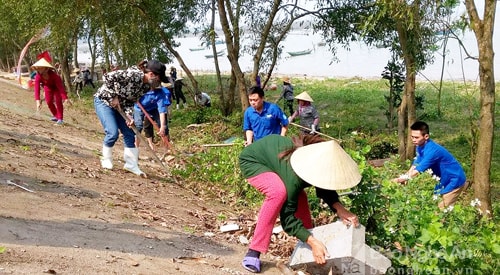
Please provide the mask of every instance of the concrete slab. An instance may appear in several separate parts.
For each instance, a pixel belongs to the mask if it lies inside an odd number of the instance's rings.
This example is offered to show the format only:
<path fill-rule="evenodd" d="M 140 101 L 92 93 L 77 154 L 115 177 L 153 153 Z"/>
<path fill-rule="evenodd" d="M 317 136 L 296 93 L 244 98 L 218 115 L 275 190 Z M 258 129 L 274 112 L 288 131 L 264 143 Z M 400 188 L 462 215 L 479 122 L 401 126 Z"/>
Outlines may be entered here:
<path fill-rule="evenodd" d="M 315 263 L 310 247 L 306 244 L 299 241 L 291 257 L 290 266 L 295 269 L 307 271 L 311 274 L 367 274 L 384 274 L 391 265 L 390 260 L 364 243 L 365 239 L 365 228 L 361 226 L 357 228 L 352 227 L 347 227 L 341 222 L 334 223 L 317 227 L 311 230 L 313 236 L 323 242 L 329 251 L 330 256 L 325 265 L 319 265 Z"/>

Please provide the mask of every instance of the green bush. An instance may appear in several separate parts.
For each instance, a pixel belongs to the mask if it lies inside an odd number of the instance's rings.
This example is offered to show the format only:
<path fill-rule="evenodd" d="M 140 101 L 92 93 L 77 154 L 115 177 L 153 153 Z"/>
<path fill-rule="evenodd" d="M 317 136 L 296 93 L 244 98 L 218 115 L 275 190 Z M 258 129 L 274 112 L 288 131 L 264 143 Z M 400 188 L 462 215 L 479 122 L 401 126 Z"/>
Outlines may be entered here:
<path fill-rule="evenodd" d="M 391 272 L 399 274 L 494 274 L 498 266 L 498 260 L 500 256 L 500 237 L 496 221 L 483 219 L 476 207 L 477 200 L 472 201 L 470 205 L 457 204 L 442 211 L 437 207 L 438 197 L 432 193 L 437 179 L 428 173 L 423 174 L 409 181 L 408 185 L 402 185 L 385 180 L 383 182 L 382 192 L 384 196 L 386 214 L 380 222 L 384 225 L 385 233 L 381 234 L 385 240 L 389 240 L 392 245 L 383 247 L 383 251 L 391 258 L 393 265 Z M 494 206 L 498 209 L 498 204 Z"/>
<path fill-rule="evenodd" d="M 243 178 L 239 169 L 239 155 L 244 147 L 243 140 L 238 138 L 234 140 L 232 146 L 210 148 L 200 152 L 196 153 L 191 157 L 186 159 L 186 164 L 181 168 L 174 169 L 173 173 L 182 177 L 185 182 L 189 182 L 192 186 L 192 189 L 198 192 L 209 192 L 210 195 L 218 197 L 223 203 L 235 206 L 254 206 L 262 201 L 262 195 Z"/>

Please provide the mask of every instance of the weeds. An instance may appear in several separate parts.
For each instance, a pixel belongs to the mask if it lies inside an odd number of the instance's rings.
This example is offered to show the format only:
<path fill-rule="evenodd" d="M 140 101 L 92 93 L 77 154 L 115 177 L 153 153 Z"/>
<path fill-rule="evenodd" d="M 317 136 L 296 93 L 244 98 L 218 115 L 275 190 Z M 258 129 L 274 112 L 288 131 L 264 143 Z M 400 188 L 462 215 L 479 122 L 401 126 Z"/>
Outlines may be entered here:
<path fill-rule="evenodd" d="M 297 94 L 305 90 L 310 94 L 319 113 L 322 132 L 328 135 L 342 140 L 342 146 L 358 164 L 363 177 L 361 183 L 350 190 L 338 191 L 345 194 L 340 198 L 348 208 L 359 216 L 361 222 L 366 228 L 366 241 L 371 247 L 376 247 L 392 260 L 394 269 L 388 272 L 403 274 L 492 274 L 497 271 L 500 251 L 499 243 L 498 218 L 491 220 L 482 220 L 475 207 L 471 206 L 470 191 L 463 195 L 452 211 L 442 212 L 437 207 L 437 201 L 433 200 L 433 179 L 424 175 L 403 186 L 392 183 L 390 179 L 407 170 L 410 162 L 400 163 L 395 153 L 397 146 L 397 133 L 386 128 L 387 118 L 380 106 L 386 106 L 387 85 L 383 80 L 374 81 L 354 79 L 312 81 L 308 79 L 298 79 L 294 81 Z M 229 206 L 240 209 L 257 208 L 263 197 L 241 177 L 238 164 L 238 156 L 243 148 L 242 113 L 237 111 L 229 117 L 223 117 L 217 108 L 218 98 L 213 96 L 213 108 L 173 110 L 173 120 L 170 126 L 171 134 L 176 150 L 180 153 L 178 162 L 172 170 L 173 174 L 182 179 L 183 185 L 197 194 L 213 198 Z M 440 114 L 437 109 L 437 94 L 431 84 L 417 83 L 417 92 L 425 99 L 417 114 L 419 118 L 425 118 L 431 127 L 431 137 L 451 151 L 463 165 L 469 178 L 471 156 L 470 145 L 474 138 L 470 127 L 477 119 L 478 94 L 477 87 L 449 82 L 444 84 L 441 97 L 442 106 Z M 500 145 L 496 141 L 491 170 L 492 199 L 494 211 L 500 211 L 498 200 L 500 180 Z M 315 195 L 314 188 L 309 188 L 308 192 L 311 209 L 317 225 L 331 222 L 335 217 Z M 204 90 L 213 91 L 216 86 L 213 76 L 200 76 L 199 80 Z M 389 158 L 383 167 L 375 168 L 368 165 L 368 159 Z M 221 143 L 229 139 L 233 140 L 233 146 L 203 148 L 202 144 Z M 269 91 L 266 100 L 272 101 L 278 96 L 279 92 Z M 290 126 L 289 135 L 297 134 L 298 130 Z M 225 214 L 219 214 L 218 220 L 226 219 Z M 495 136 L 500 136 L 500 130 L 497 126 Z M 496 112 L 498 122 L 500 110 Z"/>

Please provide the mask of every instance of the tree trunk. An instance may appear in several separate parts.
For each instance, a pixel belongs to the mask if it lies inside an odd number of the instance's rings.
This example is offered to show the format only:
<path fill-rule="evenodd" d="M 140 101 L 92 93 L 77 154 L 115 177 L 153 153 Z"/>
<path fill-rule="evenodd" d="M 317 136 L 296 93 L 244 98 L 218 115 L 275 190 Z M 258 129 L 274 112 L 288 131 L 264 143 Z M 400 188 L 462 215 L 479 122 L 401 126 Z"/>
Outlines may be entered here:
<path fill-rule="evenodd" d="M 232 70 L 232 74 L 236 77 L 241 102 L 242 110 L 248 109 L 249 103 L 248 98 L 246 92 L 246 87 L 245 82 L 244 75 L 240 67 L 238 62 L 239 56 L 239 40 L 235 39 L 233 40 L 233 34 L 231 31 L 229 23 L 225 6 L 225 0 L 217 0 L 219 14 L 221 26 L 225 36 L 226 46 L 228 53 L 228 58 L 230 62 Z"/>
<path fill-rule="evenodd" d="M 105 67 L 107 71 L 111 71 L 111 65 L 109 53 L 110 49 L 109 44 L 109 38 L 106 31 L 106 27 L 103 22 L 102 24 L 101 22 L 101 33 L 103 40 L 103 51 L 104 57 Z"/>
<path fill-rule="evenodd" d="M 229 105 L 228 99 L 225 95 L 225 89 L 224 91 L 221 75 L 218 59 L 216 46 L 215 43 L 215 24 L 216 8 L 216 4 L 215 0 L 211 0 L 211 19 L 210 26 L 211 32 L 210 39 L 212 47 L 214 57 L 216 73 L 217 83 L 217 90 L 219 93 L 220 104 L 222 112 L 224 116 L 228 116 L 231 112 Z"/>
<path fill-rule="evenodd" d="M 414 64 L 415 64 L 413 57 L 409 56 L 405 63 L 410 65 L 406 66 L 405 94 L 407 98 L 406 107 L 407 105 L 407 129 L 416 121 L 416 114 L 415 91 L 415 83 L 416 79 L 415 68 Z M 415 147 L 412 142 L 410 134 L 407 134 L 406 153 L 406 159 L 413 159 L 415 155 Z"/>
<path fill-rule="evenodd" d="M 78 59 L 78 32 L 75 32 L 73 38 L 74 47 L 73 50 L 73 65 L 75 69 L 78 68 L 79 68 Z"/>
<path fill-rule="evenodd" d="M 256 85 L 256 77 L 260 72 L 260 67 L 263 54 L 270 35 L 274 20 L 276 16 L 280 6 L 282 2 L 281 0 L 274 0 L 271 10 L 267 19 L 267 21 L 262 30 L 259 44 L 255 53 L 253 57 L 253 67 L 251 75 L 251 81 L 252 85 Z M 277 54 L 276 57 L 273 56 L 272 64 L 268 71 L 272 72 L 275 62 L 277 58 Z M 265 78 L 267 80 L 261 79 L 261 85 L 264 80 L 264 86 L 269 78 Z M 277 44 L 275 49 L 277 51 Z M 290 29 L 284 29 L 287 31 Z"/>
<path fill-rule="evenodd" d="M 59 61 L 61 68 L 61 77 L 67 93 L 69 93 L 72 91 L 71 88 L 70 72 L 69 68 L 70 68 L 68 60 L 69 60 L 70 52 L 70 47 L 72 47 L 68 45 L 63 51 L 60 56 L 60 63 Z"/>
<path fill-rule="evenodd" d="M 407 159 L 406 155 L 406 151 L 407 131 L 406 133 L 407 126 L 406 121 L 407 123 L 407 100 L 406 96 L 403 96 L 401 102 L 401 103 L 398 109 L 398 140 L 399 142 L 398 153 L 400 157 L 400 161 L 404 161 Z"/>
<path fill-rule="evenodd" d="M 490 173 L 492 157 L 494 136 L 495 93 L 494 65 L 493 38 L 493 30 L 495 18 L 496 4 L 496 0 L 489 0 L 485 1 L 484 18 L 482 21 L 478 14 L 473 0 L 467 0 L 465 1 L 470 21 L 470 25 L 475 34 L 478 46 L 479 56 L 480 99 L 480 110 L 479 135 L 475 165 L 474 166 L 474 196 L 479 199 L 481 203 L 480 208 L 484 216 L 492 217 L 492 212 L 490 186 Z"/>
<path fill-rule="evenodd" d="M 409 52 L 410 46 L 408 40 L 408 33 L 405 26 L 404 22 L 397 20 L 396 27 L 401 48 L 403 55 L 405 66 L 406 75 L 404 89 L 401 104 L 398 110 L 398 139 L 399 143 L 398 152 L 401 161 L 405 161 L 409 156 L 408 154 L 409 150 L 408 145 L 409 136 L 407 132 L 407 129 L 409 121 L 408 116 L 411 107 L 412 105 L 414 110 L 414 94 L 412 95 L 412 86 L 414 90 L 414 77 L 412 83 L 412 71 L 411 67 L 412 63 L 411 53 Z M 411 102 L 413 99 L 413 103 Z"/>

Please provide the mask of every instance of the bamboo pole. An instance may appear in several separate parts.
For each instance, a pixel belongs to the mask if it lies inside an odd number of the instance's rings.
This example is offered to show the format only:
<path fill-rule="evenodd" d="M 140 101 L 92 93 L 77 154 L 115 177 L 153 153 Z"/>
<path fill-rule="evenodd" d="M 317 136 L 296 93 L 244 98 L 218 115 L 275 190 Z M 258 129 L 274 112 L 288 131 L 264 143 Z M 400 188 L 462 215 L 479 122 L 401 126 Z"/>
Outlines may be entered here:
<path fill-rule="evenodd" d="M 326 137 L 330 139 L 334 140 L 339 143 L 343 142 L 342 141 L 338 139 L 332 137 L 328 135 L 324 134 L 320 132 L 317 132 L 315 133 L 321 136 Z M 305 130 L 312 131 L 312 129 L 308 128 L 292 122 L 289 123 L 289 124 Z"/>
<path fill-rule="evenodd" d="M 221 144 L 204 144 L 201 146 L 206 147 L 223 147 L 232 146 L 235 144 L 233 143 L 225 143 Z"/>

